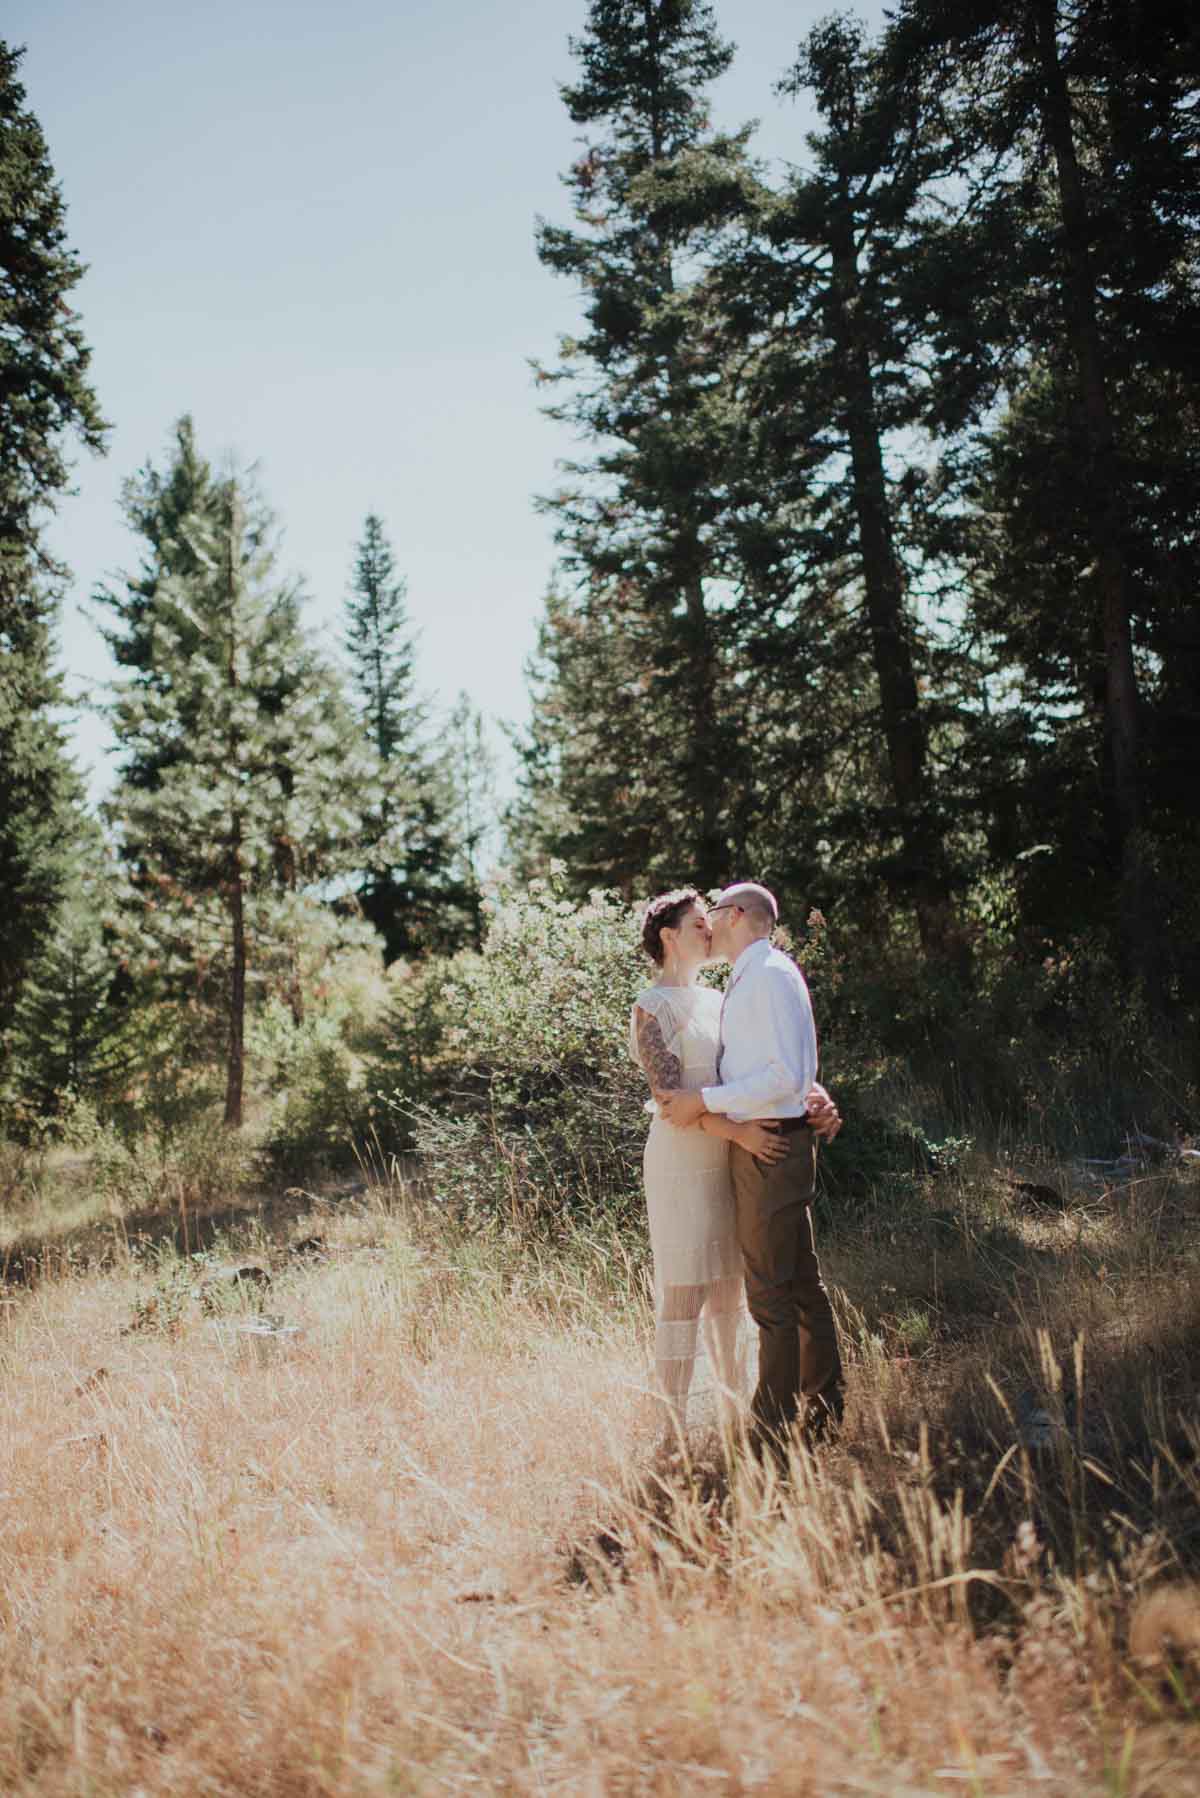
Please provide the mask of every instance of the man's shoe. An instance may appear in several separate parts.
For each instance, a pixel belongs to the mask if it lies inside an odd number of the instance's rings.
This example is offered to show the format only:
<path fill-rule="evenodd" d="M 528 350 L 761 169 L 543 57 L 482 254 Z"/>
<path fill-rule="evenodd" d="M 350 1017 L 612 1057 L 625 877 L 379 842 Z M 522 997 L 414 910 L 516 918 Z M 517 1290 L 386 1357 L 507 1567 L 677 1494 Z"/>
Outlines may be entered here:
<path fill-rule="evenodd" d="M 840 1438 L 843 1420 L 841 1407 L 834 1408 L 821 1399 L 817 1398 L 807 1402 L 804 1420 L 799 1432 L 801 1442 L 810 1452 L 834 1446 Z"/>

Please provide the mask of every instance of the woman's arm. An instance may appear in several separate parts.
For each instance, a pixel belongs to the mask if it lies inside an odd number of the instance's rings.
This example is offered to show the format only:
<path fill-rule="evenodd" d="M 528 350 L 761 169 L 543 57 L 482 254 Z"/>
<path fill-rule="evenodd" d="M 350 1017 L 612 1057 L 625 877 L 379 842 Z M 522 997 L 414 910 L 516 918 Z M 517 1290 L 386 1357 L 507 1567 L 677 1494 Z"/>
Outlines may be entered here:
<path fill-rule="evenodd" d="M 680 1090 L 682 1081 L 681 1061 L 667 1049 L 658 1020 L 639 1006 L 635 1008 L 635 1036 L 639 1062 L 656 1097 L 667 1092 Z M 755 1122 L 738 1124 L 724 1116 L 706 1112 L 699 1121 L 700 1127 L 715 1136 L 738 1144 L 767 1163 L 782 1158 L 787 1152 L 783 1138 L 768 1126 Z"/>
<path fill-rule="evenodd" d="M 682 1066 L 680 1060 L 667 1049 L 658 1020 L 638 1005 L 635 1009 L 635 1031 L 638 1059 L 653 1092 L 678 1090 L 682 1082 Z"/>

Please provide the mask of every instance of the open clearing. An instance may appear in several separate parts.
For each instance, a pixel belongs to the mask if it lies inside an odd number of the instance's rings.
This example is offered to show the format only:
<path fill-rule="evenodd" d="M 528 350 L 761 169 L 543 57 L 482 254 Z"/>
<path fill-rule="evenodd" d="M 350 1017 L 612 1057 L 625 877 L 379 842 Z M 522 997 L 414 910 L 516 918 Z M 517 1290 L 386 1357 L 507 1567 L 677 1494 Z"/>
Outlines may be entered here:
<path fill-rule="evenodd" d="M 1109 1563 L 1069 1569 L 1061 1532 L 1120 1534 L 1125 1496 L 1082 1467 L 1099 1454 L 1087 1400 L 1047 1391 L 1048 1448 L 991 1450 L 986 1471 L 954 1420 L 981 1405 L 994 1369 L 975 1342 L 935 1345 L 926 1357 L 889 1353 L 844 1310 L 853 1359 L 853 1409 L 845 1444 L 780 1490 L 742 1466 L 730 1483 L 716 1438 L 698 1439 L 691 1470 L 656 1454 L 654 1405 L 644 1390 L 646 1319 L 636 1271 L 598 1237 L 559 1253 L 455 1229 L 392 1189 L 298 1215 L 287 1226 L 305 1254 L 270 1246 L 271 1286 L 201 1295 L 206 1267 L 159 1252 L 7 1293 L 2 1340 L 0 1790 L 20 1794 L 631 1793 L 1126 1794 L 1200 1794 L 1199 1608 L 1178 1543 L 1133 1519 Z M 1158 1512 L 1194 1555 L 1198 1485 L 1193 1382 L 1188 1419 L 1159 1415 Z M 1195 1315 L 1195 1280 L 1164 1267 L 1159 1300 Z M 238 1328 L 264 1309 L 298 1334 L 262 1340 Z M 1000 1354 L 1020 1335 L 994 1325 Z"/>

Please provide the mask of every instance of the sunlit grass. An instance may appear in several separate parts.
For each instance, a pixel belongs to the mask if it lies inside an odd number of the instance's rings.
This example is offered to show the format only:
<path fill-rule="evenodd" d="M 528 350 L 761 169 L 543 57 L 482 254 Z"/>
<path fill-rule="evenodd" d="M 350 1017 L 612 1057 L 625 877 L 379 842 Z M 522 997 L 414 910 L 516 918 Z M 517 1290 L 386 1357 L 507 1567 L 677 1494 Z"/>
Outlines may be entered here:
<path fill-rule="evenodd" d="M 664 1454 L 647 1377 L 648 1311 L 640 1247 L 604 1224 L 527 1236 L 415 1200 L 399 1184 L 379 1182 L 354 1201 L 312 1200 L 291 1235 L 320 1241 L 303 1257 L 272 1244 L 270 1293 L 245 1299 L 298 1330 L 283 1349 L 243 1347 L 237 1309 L 215 1319 L 191 1295 L 191 1272 L 167 1251 L 8 1295 L 0 1351 L 5 1423 L 0 1462 L 0 1791 L 22 1794 L 459 1792 L 780 1792 L 1185 1793 L 1197 1790 L 1200 1465 L 1195 1324 L 1200 1288 L 1188 1232 L 1190 1189 L 1144 1191 L 1069 1227 L 1010 1216 L 999 1250 L 968 1191 L 957 1236 L 939 1226 L 919 1245 L 873 1221 L 826 1248 L 852 1364 L 847 1439 L 818 1465 L 801 1458 L 783 1484 L 703 1432 L 681 1460 Z M 1045 1412 L 1042 1446 L 1021 1446 L 1020 1404 Z M 184 1294 L 170 1319 L 144 1302 L 168 1287 Z"/>

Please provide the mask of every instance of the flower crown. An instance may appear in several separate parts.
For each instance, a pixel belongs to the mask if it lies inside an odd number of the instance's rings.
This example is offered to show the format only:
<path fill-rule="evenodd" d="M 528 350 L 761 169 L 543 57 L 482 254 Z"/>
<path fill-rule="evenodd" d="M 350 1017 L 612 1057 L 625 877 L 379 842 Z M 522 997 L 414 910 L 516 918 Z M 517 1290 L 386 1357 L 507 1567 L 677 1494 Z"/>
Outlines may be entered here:
<path fill-rule="evenodd" d="M 664 913 L 679 906 L 684 903 L 693 901 L 699 896 L 695 888 L 687 887 L 660 895 L 649 901 L 643 914 L 643 926 Z"/>

